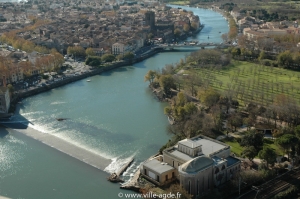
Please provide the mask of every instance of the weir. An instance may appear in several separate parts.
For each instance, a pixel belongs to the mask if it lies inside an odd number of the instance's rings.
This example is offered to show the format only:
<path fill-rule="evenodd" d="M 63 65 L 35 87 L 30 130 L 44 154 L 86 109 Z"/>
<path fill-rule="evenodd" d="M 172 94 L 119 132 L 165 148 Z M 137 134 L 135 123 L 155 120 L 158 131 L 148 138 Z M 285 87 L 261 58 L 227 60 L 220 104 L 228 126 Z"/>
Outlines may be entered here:
<path fill-rule="evenodd" d="M 93 152 L 83 148 L 75 145 L 60 138 L 53 135 L 47 133 L 43 133 L 27 126 L 21 123 L 16 124 L 15 122 L 15 124 L 11 125 L 4 125 L 11 129 L 7 129 L 10 131 L 18 132 L 42 142 L 43 143 L 66 154 L 75 158 L 98 169 L 103 170 L 113 161 L 111 160 L 103 157 Z M 10 126 L 15 126 L 15 125 L 19 126 L 23 126 L 23 128 L 17 128 L 9 127 Z"/>

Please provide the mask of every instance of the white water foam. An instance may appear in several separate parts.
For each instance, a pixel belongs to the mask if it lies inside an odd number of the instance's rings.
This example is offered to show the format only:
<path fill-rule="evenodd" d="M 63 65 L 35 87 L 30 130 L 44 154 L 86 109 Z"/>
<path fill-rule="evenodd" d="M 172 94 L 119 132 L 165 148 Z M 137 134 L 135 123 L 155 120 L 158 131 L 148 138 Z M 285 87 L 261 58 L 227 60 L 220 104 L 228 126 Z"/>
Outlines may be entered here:
<path fill-rule="evenodd" d="M 36 111 L 24 113 L 23 114 L 22 110 L 20 114 L 23 116 L 29 116 L 35 114 L 40 114 L 44 112 L 42 111 Z"/>
<path fill-rule="evenodd" d="M 44 125 L 42 126 L 37 124 L 33 124 L 35 125 L 29 123 L 28 125 L 29 127 L 38 131 L 42 133 L 46 133 L 51 134 L 51 135 L 68 142 L 76 146 L 84 149 L 90 152 L 100 156 L 107 159 L 111 159 L 114 157 L 109 156 L 109 155 L 94 149 L 89 147 L 88 146 L 77 141 L 68 136 L 68 135 L 66 132 L 62 133 L 58 133 L 59 131 L 59 129 L 55 129 L 51 128 L 51 124 L 49 124 L 45 126 Z M 47 127 L 49 126 L 50 128 Z"/>
<path fill-rule="evenodd" d="M 105 171 L 109 173 L 112 173 L 117 171 L 123 166 L 132 158 L 135 156 L 133 155 L 134 156 L 129 156 L 131 157 L 121 159 L 120 157 L 114 158 L 112 160 L 111 164 L 107 166 L 104 170 Z"/>
<path fill-rule="evenodd" d="M 50 105 L 56 105 L 61 104 L 65 104 L 67 102 L 57 101 L 55 102 L 50 103 Z"/>

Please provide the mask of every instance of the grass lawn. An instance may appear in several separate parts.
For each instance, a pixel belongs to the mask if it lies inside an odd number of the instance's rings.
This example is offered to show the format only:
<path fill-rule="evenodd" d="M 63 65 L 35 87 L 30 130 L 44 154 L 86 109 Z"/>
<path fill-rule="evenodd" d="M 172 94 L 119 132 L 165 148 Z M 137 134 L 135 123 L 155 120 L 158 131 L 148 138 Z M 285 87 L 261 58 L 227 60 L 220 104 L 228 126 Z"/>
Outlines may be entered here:
<path fill-rule="evenodd" d="M 231 139 L 233 140 L 223 140 L 224 143 L 228 144 L 231 148 L 231 152 L 235 153 L 237 156 L 240 156 L 242 151 L 243 151 L 243 147 L 241 146 L 240 145 L 235 139 Z"/>
<path fill-rule="evenodd" d="M 222 141 L 227 144 L 231 147 L 231 152 L 235 153 L 236 155 L 240 156 L 244 148 L 238 143 L 236 139 L 230 139 L 232 140 L 225 139 L 223 140 Z M 268 146 L 274 149 L 278 155 L 282 154 L 282 152 L 278 146 L 274 143 L 274 140 L 267 138 L 265 138 L 264 141 L 264 146 Z M 258 158 L 258 156 L 255 157 Z"/>
<path fill-rule="evenodd" d="M 284 94 L 293 98 L 294 98 L 298 104 L 300 101 L 300 72 L 268 66 L 264 66 L 257 64 L 241 61 L 237 61 L 233 60 L 231 64 L 221 69 L 196 68 L 197 73 L 199 74 L 203 81 L 208 83 L 213 88 L 222 92 L 225 91 L 232 91 L 235 98 L 236 97 L 242 105 L 246 103 L 255 102 L 264 105 L 271 104 L 278 94 Z"/>
<path fill-rule="evenodd" d="M 278 155 L 281 154 L 282 154 L 282 152 L 278 145 L 277 145 L 273 142 L 275 142 L 275 140 L 269 139 L 264 139 L 264 146 L 268 146 L 274 149 Z"/>

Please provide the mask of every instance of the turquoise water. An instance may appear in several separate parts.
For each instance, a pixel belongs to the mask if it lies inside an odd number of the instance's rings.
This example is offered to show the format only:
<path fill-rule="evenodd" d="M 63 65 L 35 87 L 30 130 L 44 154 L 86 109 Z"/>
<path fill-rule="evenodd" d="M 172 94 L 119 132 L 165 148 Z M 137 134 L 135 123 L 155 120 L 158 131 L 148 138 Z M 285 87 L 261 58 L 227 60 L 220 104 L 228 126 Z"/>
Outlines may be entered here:
<path fill-rule="evenodd" d="M 129 179 L 141 162 L 157 152 L 161 146 L 167 142 L 170 137 L 167 134 L 166 129 L 168 122 L 163 110 L 165 103 L 158 102 L 148 88 L 148 82 L 144 82 L 144 76 L 148 70 L 160 70 L 165 64 L 176 63 L 190 52 L 168 52 L 158 54 L 142 62 L 130 66 L 124 67 L 89 78 L 91 81 L 82 80 L 23 100 L 19 107 L 13 120 L 27 123 L 31 127 L 46 133 L 50 133 L 60 138 L 104 156 L 113 159 L 113 163 L 106 170 L 111 171 L 120 166 L 128 157 L 135 156 L 135 162 L 124 175 L 124 179 Z M 117 193 L 126 193 L 131 191 L 120 190 L 118 184 L 107 183 L 107 174 L 47 146 L 42 143 L 14 132 L 0 137 L 0 195 L 16 198 L 36 199 L 47 198 L 118 198 Z M 228 25 L 221 15 L 212 11 L 194 8 L 186 8 L 194 11 L 200 15 L 201 22 L 206 26 L 195 39 L 206 42 L 208 34 L 210 42 L 222 42 L 219 31 L 228 32 Z M 69 118 L 65 121 L 59 122 L 54 119 L 60 117 Z"/>

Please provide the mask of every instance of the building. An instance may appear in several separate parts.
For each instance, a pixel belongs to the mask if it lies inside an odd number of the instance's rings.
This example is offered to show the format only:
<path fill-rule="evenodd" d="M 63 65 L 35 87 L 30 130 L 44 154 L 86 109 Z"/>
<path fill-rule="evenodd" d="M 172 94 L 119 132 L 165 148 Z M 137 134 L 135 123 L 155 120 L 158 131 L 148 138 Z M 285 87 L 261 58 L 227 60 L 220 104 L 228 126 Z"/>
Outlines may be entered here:
<path fill-rule="evenodd" d="M 151 31 L 155 30 L 155 13 L 152 11 L 147 11 L 145 14 L 145 24 L 146 26 L 150 26 L 151 30 Z"/>
<path fill-rule="evenodd" d="M 232 178 L 234 174 L 240 170 L 240 160 L 231 156 L 230 146 L 216 140 L 201 135 L 196 137 L 179 141 L 175 146 L 165 149 L 162 155 L 157 156 L 146 161 L 141 165 L 140 169 L 142 176 L 143 176 L 150 181 L 160 186 L 170 183 L 175 180 L 179 180 L 181 186 L 194 196 L 200 196 L 206 193 L 207 191 L 224 183 Z"/>
<path fill-rule="evenodd" d="M 9 89 L 6 87 L 0 87 L 0 113 L 8 113 L 10 105 L 10 100 Z"/>
<path fill-rule="evenodd" d="M 116 42 L 118 43 L 114 43 L 112 46 L 112 54 L 115 55 L 124 54 L 125 52 L 125 45 L 122 43 Z"/>

